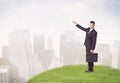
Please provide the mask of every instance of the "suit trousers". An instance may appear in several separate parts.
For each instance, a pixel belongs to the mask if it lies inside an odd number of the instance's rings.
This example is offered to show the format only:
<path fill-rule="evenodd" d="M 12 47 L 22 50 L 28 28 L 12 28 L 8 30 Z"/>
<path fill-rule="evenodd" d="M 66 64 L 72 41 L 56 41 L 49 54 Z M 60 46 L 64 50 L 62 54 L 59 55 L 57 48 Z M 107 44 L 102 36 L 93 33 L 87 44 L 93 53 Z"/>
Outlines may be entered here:
<path fill-rule="evenodd" d="M 93 71 L 94 63 L 95 62 L 88 62 L 88 71 Z M 86 56 L 87 58 L 87 53 L 90 53 L 90 49 L 91 51 L 90 46 L 86 46 Z"/>

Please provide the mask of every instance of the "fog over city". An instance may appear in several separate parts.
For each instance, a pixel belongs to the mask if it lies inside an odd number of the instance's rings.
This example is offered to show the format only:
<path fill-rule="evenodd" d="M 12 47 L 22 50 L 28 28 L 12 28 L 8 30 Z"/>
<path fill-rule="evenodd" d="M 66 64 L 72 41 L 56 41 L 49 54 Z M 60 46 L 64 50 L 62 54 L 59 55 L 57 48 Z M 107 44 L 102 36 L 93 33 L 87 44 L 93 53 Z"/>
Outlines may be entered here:
<path fill-rule="evenodd" d="M 79 23 L 85 27 L 87 27 L 89 26 L 89 22 L 90 20 L 94 20 L 96 23 L 96 27 L 95 27 L 99 34 L 98 41 L 99 42 L 103 43 L 102 39 L 103 40 L 105 40 L 104 42 L 108 43 L 113 41 L 116 40 L 120 39 L 119 34 L 119 29 L 120 31 L 119 24 L 120 19 L 119 21 L 120 15 L 119 17 L 120 12 L 119 10 L 120 8 L 119 3 L 120 5 L 120 1 L 118 0 L 98 0 L 100 1 L 94 0 L 90 0 L 92 1 L 86 0 L 65 0 L 67 1 L 62 0 L 58 1 L 59 0 L 51 0 L 53 1 L 45 0 L 0 0 L 0 9 L 1 13 L 0 16 L 0 41 L 1 39 L 0 44 L 4 44 L 8 43 L 8 36 L 9 32 L 19 28 L 25 28 L 29 29 L 34 33 L 38 33 L 49 34 L 54 35 L 54 36 L 67 30 L 71 30 L 79 34 L 79 35 L 83 35 L 83 33 L 79 30 L 74 27 L 71 22 L 74 20 L 78 21 L 78 23 Z M 82 41 L 84 40 L 82 37 Z"/>
<path fill-rule="evenodd" d="M 98 33 L 97 40 L 97 44 L 95 52 L 98 52 L 99 56 L 99 61 L 95 64 L 109 66 L 111 67 L 120 69 L 120 51 L 119 53 L 120 45 L 120 27 L 119 29 L 120 23 L 120 1 L 118 0 L 58 0 L 51 0 L 53 1 L 47 0 L 0 0 L 0 12 L 1 10 L 0 17 L 0 66 L 1 64 L 0 69 L 5 65 L 5 69 L 11 68 L 9 69 L 11 77 L 9 82 L 7 83 L 15 83 L 19 81 L 22 81 L 19 83 L 23 83 L 34 76 L 42 72 L 52 68 L 61 66 L 65 65 L 78 64 L 86 64 L 85 59 L 85 49 L 84 45 L 85 33 L 76 27 L 75 26 L 72 22 L 74 20 L 84 27 L 89 27 L 89 22 L 93 19 L 96 23 L 95 28 Z M 16 69 L 15 71 L 14 73 L 14 69 Z M 14 77 L 14 80 L 10 80 L 13 79 Z"/>

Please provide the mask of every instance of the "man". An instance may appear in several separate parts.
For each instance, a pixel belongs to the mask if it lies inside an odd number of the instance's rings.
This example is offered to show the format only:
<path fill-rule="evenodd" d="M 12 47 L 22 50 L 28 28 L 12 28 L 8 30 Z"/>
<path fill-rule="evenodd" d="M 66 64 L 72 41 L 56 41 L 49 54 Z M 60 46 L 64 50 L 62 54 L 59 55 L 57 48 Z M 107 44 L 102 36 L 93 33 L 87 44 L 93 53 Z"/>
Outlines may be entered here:
<path fill-rule="evenodd" d="M 86 28 L 85 28 L 80 25 L 75 21 L 73 21 L 73 24 L 77 25 L 75 26 L 82 30 L 86 32 L 86 36 L 84 44 L 86 48 L 86 54 L 89 53 L 93 53 L 95 49 L 96 44 L 97 34 L 96 30 L 94 29 L 95 23 L 94 21 L 90 21 L 90 27 Z M 93 71 L 94 63 L 92 62 L 88 62 L 88 70 L 85 72 L 93 72 L 94 70 Z"/>

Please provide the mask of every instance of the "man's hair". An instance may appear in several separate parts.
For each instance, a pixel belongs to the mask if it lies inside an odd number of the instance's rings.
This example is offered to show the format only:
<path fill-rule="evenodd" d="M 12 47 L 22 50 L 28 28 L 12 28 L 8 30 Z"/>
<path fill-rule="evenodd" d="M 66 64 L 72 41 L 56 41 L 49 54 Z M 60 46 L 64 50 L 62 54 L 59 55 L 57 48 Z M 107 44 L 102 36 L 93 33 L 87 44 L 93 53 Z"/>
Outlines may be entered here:
<path fill-rule="evenodd" d="M 95 26 L 95 22 L 94 21 L 90 21 L 91 24 L 92 22 Z"/>

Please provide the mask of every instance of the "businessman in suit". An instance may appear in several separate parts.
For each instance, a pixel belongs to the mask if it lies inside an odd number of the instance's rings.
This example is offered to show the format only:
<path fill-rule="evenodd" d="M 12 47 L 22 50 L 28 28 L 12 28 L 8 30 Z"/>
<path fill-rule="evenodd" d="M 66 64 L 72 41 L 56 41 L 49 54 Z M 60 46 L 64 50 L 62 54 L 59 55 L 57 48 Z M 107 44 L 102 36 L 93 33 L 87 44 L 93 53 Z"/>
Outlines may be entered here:
<path fill-rule="evenodd" d="M 84 44 L 86 48 L 86 54 L 89 53 L 93 53 L 95 49 L 96 44 L 97 34 L 96 30 L 94 29 L 95 23 L 94 21 L 90 21 L 90 27 L 86 28 L 85 28 L 80 25 L 75 21 L 72 22 L 77 26 L 75 27 L 77 27 L 82 30 L 86 32 L 86 35 Z M 88 70 L 85 72 L 93 72 L 94 71 L 93 67 L 94 69 L 94 63 L 92 62 L 88 62 Z"/>

